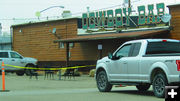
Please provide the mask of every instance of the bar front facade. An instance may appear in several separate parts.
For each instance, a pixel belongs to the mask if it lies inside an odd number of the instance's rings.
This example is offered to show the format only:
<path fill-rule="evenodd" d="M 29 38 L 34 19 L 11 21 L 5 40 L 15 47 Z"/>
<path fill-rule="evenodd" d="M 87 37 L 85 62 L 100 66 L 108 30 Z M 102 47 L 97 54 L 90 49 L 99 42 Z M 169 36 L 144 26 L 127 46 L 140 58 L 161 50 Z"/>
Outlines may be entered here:
<path fill-rule="evenodd" d="M 153 38 L 171 38 L 180 40 L 179 33 L 179 23 L 176 21 L 180 21 L 180 18 L 175 14 L 180 12 L 176 11 L 180 8 L 180 5 L 172 5 L 169 6 L 172 17 L 171 22 L 171 26 L 160 28 L 151 28 L 144 30 L 140 30 L 120 32 L 99 33 L 93 34 L 92 33 L 86 34 L 78 34 L 79 30 L 82 26 L 82 19 L 76 17 L 72 18 L 68 18 L 41 22 L 21 24 L 11 26 L 13 30 L 12 39 L 12 49 L 22 54 L 23 56 L 37 58 L 39 62 L 38 63 L 39 67 L 44 67 L 45 65 L 58 66 L 63 66 L 61 67 L 69 66 L 92 65 L 96 64 L 96 61 L 100 58 L 107 56 L 108 53 L 116 50 L 120 45 L 126 41 L 138 39 Z"/>

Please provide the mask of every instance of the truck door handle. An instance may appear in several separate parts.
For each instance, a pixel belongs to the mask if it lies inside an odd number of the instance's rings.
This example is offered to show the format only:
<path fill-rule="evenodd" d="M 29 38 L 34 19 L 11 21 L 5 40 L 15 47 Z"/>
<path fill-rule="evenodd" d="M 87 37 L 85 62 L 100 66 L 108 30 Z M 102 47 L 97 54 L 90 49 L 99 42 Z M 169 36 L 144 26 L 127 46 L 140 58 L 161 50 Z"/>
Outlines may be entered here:
<path fill-rule="evenodd" d="M 105 62 L 109 62 L 111 61 L 107 61 Z"/>
<path fill-rule="evenodd" d="M 128 63 L 124 61 L 123 64 L 127 64 Z"/>
<path fill-rule="evenodd" d="M 11 61 L 15 61 L 13 58 Z"/>

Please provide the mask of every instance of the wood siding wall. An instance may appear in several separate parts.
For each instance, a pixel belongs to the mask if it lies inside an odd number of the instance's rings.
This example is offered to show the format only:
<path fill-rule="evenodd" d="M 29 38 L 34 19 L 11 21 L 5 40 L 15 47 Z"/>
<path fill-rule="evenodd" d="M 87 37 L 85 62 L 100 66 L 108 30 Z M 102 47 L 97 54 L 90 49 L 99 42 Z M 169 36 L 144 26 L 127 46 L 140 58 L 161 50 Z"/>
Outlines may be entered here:
<path fill-rule="evenodd" d="M 171 6 L 169 7 L 171 16 L 172 16 L 171 21 L 172 30 L 171 31 L 171 37 L 169 38 L 176 39 L 180 40 L 180 5 L 175 5 L 177 6 Z"/>
<path fill-rule="evenodd" d="M 66 53 L 65 55 L 66 50 L 65 48 L 63 49 L 59 49 L 59 45 L 58 43 L 54 43 L 53 41 L 59 39 L 54 35 L 52 33 L 53 28 L 56 28 L 56 34 L 62 38 L 68 38 L 73 37 L 77 35 L 77 19 L 73 19 L 71 20 L 66 20 L 50 22 L 45 22 L 41 23 L 31 24 L 21 26 L 17 26 L 13 27 L 13 50 L 18 52 L 27 57 L 32 57 L 36 58 L 40 61 L 65 61 Z M 21 29 L 21 33 L 20 31 Z"/>
<path fill-rule="evenodd" d="M 63 39 L 75 37 L 77 36 L 77 19 L 73 19 L 73 20 L 62 21 L 48 22 L 39 23 L 13 27 L 13 50 L 18 52 L 24 56 L 27 57 L 31 57 L 36 58 L 41 62 L 55 62 L 57 65 L 57 61 L 59 61 L 65 64 L 66 58 L 66 43 L 64 47 L 65 48 L 59 48 L 59 44 L 57 43 L 53 43 L 53 41 L 59 39 L 54 35 L 52 33 L 53 28 L 56 28 L 56 32 L 57 36 L 59 36 Z M 110 40 L 104 41 L 106 40 L 102 41 L 93 41 L 89 42 L 75 43 L 73 48 L 70 48 L 70 61 L 80 62 L 79 66 L 80 65 L 81 65 L 80 61 L 86 61 L 87 65 L 89 60 L 90 63 L 95 63 L 92 61 L 96 61 L 99 57 L 99 54 L 98 45 L 100 42 L 103 46 L 102 56 L 107 56 L 108 52 L 112 52 L 112 49 L 116 49 L 120 44 L 116 44 L 120 42 L 121 41 Z"/>
<path fill-rule="evenodd" d="M 100 58 L 100 51 L 98 49 L 98 44 L 102 44 L 102 55 L 103 57 L 108 55 L 109 52 L 112 52 L 120 46 L 123 41 L 119 39 L 120 40 L 107 40 L 97 41 L 83 42 L 79 43 L 75 43 L 75 47 L 70 49 L 71 57 L 70 56 L 70 61 L 95 61 Z"/>

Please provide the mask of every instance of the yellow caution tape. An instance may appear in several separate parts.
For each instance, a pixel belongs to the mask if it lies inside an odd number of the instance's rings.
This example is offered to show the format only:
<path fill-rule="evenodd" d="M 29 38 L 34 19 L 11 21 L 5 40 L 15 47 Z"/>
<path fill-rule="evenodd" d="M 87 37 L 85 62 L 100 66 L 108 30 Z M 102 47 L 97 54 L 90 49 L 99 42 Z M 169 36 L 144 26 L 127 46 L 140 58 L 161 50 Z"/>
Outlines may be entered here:
<path fill-rule="evenodd" d="M 30 69 L 43 70 L 55 70 L 68 69 L 72 69 L 81 68 L 94 66 L 96 65 L 92 65 L 78 66 L 69 67 L 55 68 L 42 68 L 28 67 L 15 66 L 13 65 L 5 64 L 3 65 L 16 68 L 25 69 Z"/>

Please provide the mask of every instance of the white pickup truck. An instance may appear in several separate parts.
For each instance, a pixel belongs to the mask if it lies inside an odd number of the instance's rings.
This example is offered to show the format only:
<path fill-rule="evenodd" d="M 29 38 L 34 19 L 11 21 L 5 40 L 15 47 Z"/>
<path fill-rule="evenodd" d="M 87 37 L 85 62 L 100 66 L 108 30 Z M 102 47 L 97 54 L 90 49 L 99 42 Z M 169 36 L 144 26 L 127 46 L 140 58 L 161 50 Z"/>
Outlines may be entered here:
<path fill-rule="evenodd" d="M 179 85 L 180 83 L 180 41 L 178 40 L 166 39 L 142 39 L 144 40 L 139 40 L 129 41 L 120 46 L 115 52 L 97 61 L 95 79 L 96 77 L 97 86 L 100 92 L 107 92 L 111 90 L 113 84 L 114 85 L 120 85 L 118 84 L 127 85 L 135 85 L 138 90 L 141 91 L 145 91 L 149 89 L 150 85 L 152 85 L 155 96 L 160 97 L 164 97 L 165 95 L 165 86 L 170 85 Z"/>
<path fill-rule="evenodd" d="M 37 65 L 37 59 L 26 57 L 24 57 L 18 53 L 14 51 L 8 50 L 0 50 L 0 64 L 3 60 L 4 64 L 5 64 L 16 66 L 25 67 L 36 67 Z M 15 73 L 19 76 L 25 75 L 24 74 L 25 72 L 28 76 L 29 75 L 29 71 L 25 69 L 10 67 L 12 66 L 7 66 L 5 65 L 5 71 L 8 72 L 17 72 Z M 0 67 L 0 72 L 1 70 L 1 65 Z"/>

